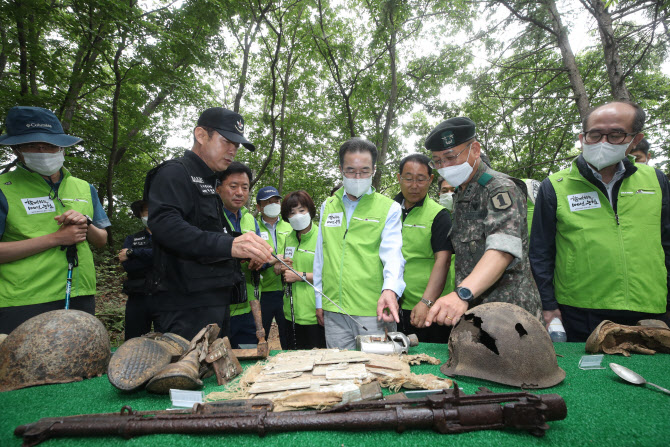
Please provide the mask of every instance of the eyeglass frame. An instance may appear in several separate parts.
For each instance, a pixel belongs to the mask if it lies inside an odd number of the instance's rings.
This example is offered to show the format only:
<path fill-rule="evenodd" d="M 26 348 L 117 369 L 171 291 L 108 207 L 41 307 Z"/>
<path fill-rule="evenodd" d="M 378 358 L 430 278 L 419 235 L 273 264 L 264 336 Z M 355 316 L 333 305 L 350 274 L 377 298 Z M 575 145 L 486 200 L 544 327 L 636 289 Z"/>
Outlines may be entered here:
<path fill-rule="evenodd" d="M 399 177 L 401 181 L 409 185 L 410 184 L 414 183 L 420 186 L 422 186 L 428 183 L 430 183 L 431 179 L 432 178 L 428 177 L 422 179 L 416 178 L 408 179 L 404 177 Z"/>
<path fill-rule="evenodd" d="M 343 168 L 342 171 L 343 175 L 348 178 L 367 178 L 371 177 L 374 173 L 374 169 L 375 168 L 371 169 L 369 173 L 361 172 L 346 172 Z M 366 169 L 368 168 L 364 168 L 362 169 Z M 353 177 L 350 176 L 353 175 Z"/>
<path fill-rule="evenodd" d="M 641 132 L 632 132 L 630 133 L 616 130 L 606 133 L 595 130 L 583 131 L 584 141 L 588 144 L 595 144 L 601 141 L 604 135 L 607 142 L 611 144 L 622 144 L 627 137 L 632 136 L 633 138 Z M 618 133 L 623 135 L 622 141 L 614 142 L 610 141 L 610 135 L 613 133 Z M 595 140 L 589 140 L 588 135 L 591 132 L 596 132 L 600 134 L 599 138 Z"/>
<path fill-rule="evenodd" d="M 470 149 L 472 145 L 476 140 L 473 140 L 462 150 L 454 156 L 445 156 L 446 160 L 444 159 L 440 159 L 436 162 L 433 158 L 429 162 L 429 166 L 433 169 L 438 169 L 443 166 L 447 163 L 456 160 L 466 149 Z"/>

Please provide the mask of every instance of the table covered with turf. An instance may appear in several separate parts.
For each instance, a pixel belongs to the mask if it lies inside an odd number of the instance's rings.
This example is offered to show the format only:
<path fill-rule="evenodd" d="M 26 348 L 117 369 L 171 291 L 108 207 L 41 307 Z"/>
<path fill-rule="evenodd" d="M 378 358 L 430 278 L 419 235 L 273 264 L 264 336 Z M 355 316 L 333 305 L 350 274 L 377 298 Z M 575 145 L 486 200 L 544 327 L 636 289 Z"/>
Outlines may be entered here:
<path fill-rule="evenodd" d="M 270 446 L 289 447 L 322 446 L 363 446 L 374 447 L 397 446 L 527 446 L 553 445 L 560 446 L 593 445 L 602 446 L 670 446 L 670 397 L 651 387 L 636 386 L 624 382 L 609 369 L 609 362 L 619 363 L 639 373 L 650 382 L 670 388 L 670 354 L 658 354 L 650 356 L 634 354 L 629 358 L 617 355 L 605 355 L 602 370 L 582 370 L 578 368 L 579 359 L 585 354 L 583 343 L 560 343 L 555 345 L 559 364 L 566 372 L 566 379 L 558 385 L 538 392 L 560 394 L 566 402 L 568 413 L 566 420 L 550 422 L 545 437 L 537 438 L 524 431 L 484 431 L 445 436 L 429 430 L 410 430 L 400 434 L 393 431 L 369 431 L 361 432 L 331 431 L 272 433 L 262 438 L 254 434 L 198 435 L 148 435 L 127 440 L 114 437 L 52 439 L 40 444 L 47 447 L 68 446 L 199 446 Z M 145 391 L 129 394 L 119 392 L 104 376 L 75 383 L 43 386 L 0 393 L 0 446 L 20 446 L 22 439 L 13 435 L 14 428 L 19 425 L 34 422 L 41 418 L 68 415 L 117 412 L 126 404 L 136 410 L 163 410 L 171 406 L 169 396 L 149 394 Z M 518 389 L 476 379 L 461 377 L 455 379 L 465 393 L 472 394 L 482 385 L 496 392 L 510 392 Z M 425 344 L 412 349 L 411 353 L 425 352 L 443 361 L 447 359 L 447 345 Z M 423 364 L 411 367 L 413 373 L 432 373 L 442 377 L 438 366 Z M 223 390 L 213 377 L 205 380 L 205 393 Z M 243 362 L 244 367 L 253 362 Z"/>

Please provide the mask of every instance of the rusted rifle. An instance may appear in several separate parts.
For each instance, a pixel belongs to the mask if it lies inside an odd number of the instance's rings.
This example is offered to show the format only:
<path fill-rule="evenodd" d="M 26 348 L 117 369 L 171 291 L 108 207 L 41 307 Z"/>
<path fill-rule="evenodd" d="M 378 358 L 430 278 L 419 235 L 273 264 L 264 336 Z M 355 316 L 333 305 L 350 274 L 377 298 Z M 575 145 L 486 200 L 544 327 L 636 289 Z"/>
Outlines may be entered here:
<path fill-rule="evenodd" d="M 83 415 L 55 418 L 44 418 L 34 423 L 20 426 L 15 429 L 15 436 L 23 436 L 23 446 L 33 446 L 49 438 L 66 437 L 122 436 L 127 439 L 148 434 L 184 434 L 255 433 L 263 437 L 266 433 L 311 430 L 341 430 L 348 431 L 394 429 L 399 432 L 409 429 L 432 429 L 440 433 L 450 434 L 481 430 L 512 428 L 526 430 L 536 436 L 542 436 L 549 427 L 545 422 L 565 419 L 567 412 L 564 400 L 557 394 L 534 395 L 526 392 L 494 393 L 483 387 L 474 395 L 463 394 L 456 388 L 413 400 L 386 400 L 348 403 L 322 411 L 310 410 L 272 413 L 272 401 L 260 399 L 229 401 L 194 405 L 192 409 L 172 411 L 134 411 L 126 405 L 119 413 Z"/>

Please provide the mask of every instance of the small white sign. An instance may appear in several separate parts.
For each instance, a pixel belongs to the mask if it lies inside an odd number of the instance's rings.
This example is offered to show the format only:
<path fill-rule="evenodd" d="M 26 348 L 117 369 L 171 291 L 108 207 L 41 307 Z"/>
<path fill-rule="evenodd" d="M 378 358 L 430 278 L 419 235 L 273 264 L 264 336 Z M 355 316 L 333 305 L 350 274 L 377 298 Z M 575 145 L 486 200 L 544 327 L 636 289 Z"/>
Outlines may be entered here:
<path fill-rule="evenodd" d="M 285 252 L 284 254 L 285 258 L 293 258 L 293 257 L 295 253 L 296 247 L 287 247 L 285 248 Z"/>
<path fill-rule="evenodd" d="M 327 227 L 338 227 L 342 225 L 343 216 L 343 212 L 338 212 L 340 213 L 333 213 L 329 214 L 326 218 L 325 225 Z"/>
<path fill-rule="evenodd" d="M 52 200 L 47 196 L 44 197 L 34 198 L 21 199 L 24 206 L 28 215 L 55 212 L 56 210 L 55 206 Z"/>
<path fill-rule="evenodd" d="M 601 206 L 600 200 L 596 191 L 590 191 L 585 193 L 569 195 L 567 197 L 569 204 L 571 212 L 590 209 L 600 208 Z"/>
<path fill-rule="evenodd" d="M 269 233 L 267 232 L 260 232 L 260 235 L 264 240 L 268 241 L 269 239 Z"/>

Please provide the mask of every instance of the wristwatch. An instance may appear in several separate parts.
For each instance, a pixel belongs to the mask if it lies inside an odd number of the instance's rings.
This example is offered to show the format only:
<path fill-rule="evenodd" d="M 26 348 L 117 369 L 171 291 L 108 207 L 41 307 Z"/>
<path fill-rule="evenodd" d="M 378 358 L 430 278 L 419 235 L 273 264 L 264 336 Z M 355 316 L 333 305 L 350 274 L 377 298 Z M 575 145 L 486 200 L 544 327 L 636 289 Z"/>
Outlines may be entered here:
<path fill-rule="evenodd" d="M 425 304 L 428 308 L 431 308 L 434 303 L 434 302 L 424 298 L 423 299 L 422 297 L 420 301 Z"/>
<path fill-rule="evenodd" d="M 460 299 L 466 302 L 471 302 L 474 298 L 474 296 L 471 290 L 465 287 L 460 287 L 460 286 L 455 288 L 456 293 Z"/>
<path fill-rule="evenodd" d="M 127 248 L 126 255 L 128 258 L 132 257 L 133 253 L 133 249 L 128 249 Z"/>
<path fill-rule="evenodd" d="M 307 279 L 306 272 L 304 272 L 303 271 L 302 276 L 303 281 L 305 281 L 306 283 Z"/>

